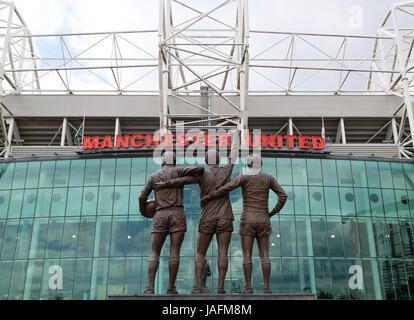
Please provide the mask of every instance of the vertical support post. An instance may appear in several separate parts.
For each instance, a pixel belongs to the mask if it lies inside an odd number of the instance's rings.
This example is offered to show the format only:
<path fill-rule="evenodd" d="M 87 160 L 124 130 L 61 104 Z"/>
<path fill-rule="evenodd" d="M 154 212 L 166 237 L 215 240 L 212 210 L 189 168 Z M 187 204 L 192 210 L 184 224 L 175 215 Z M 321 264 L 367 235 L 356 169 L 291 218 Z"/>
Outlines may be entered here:
<path fill-rule="evenodd" d="M 399 138 L 397 127 L 397 122 L 395 118 L 392 118 L 391 121 L 392 130 L 393 134 L 393 139 L 395 144 L 398 144 L 398 136 Z"/>
<path fill-rule="evenodd" d="M 8 159 L 11 153 L 12 142 L 15 122 L 15 118 L 11 118 L 9 124 L 8 133 L 6 143 L 6 149 L 5 158 Z"/>
<path fill-rule="evenodd" d="M 294 132 L 293 127 L 293 119 L 291 118 L 289 118 L 288 133 L 289 135 L 293 135 Z"/>
<path fill-rule="evenodd" d="M 63 147 L 65 146 L 66 137 L 68 122 L 66 116 L 63 120 L 62 130 L 61 135 L 61 139 L 60 146 Z"/>
<path fill-rule="evenodd" d="M 116 137 L 119 135 L 121 135 L 121 127 L 120 118 L 116 118 L 115 123 L 115 136 L 114 140 L 116 143 Z"/>
<path fill-rule="evenodd" d="M 341 132 L 342 144 L 347 144 L 346 137 L 346 133 L 345 129 L 344 118 L 341 118 L 340 121 Z"/>
<path fill-rule="evenodd" d="M 15 6 L 13 2 L 8 4 L 9 8 L 9 12 L 7 24 L 7 28 L 5 32 L 5 34 L 2 53 L 0 64 L 0 90 L 3 90 L 3 86 L 2 83 L 4 79 L 5 70 L 6 62 L 11 35 L 11 25 L 13 17 L 13 14 Z"/>

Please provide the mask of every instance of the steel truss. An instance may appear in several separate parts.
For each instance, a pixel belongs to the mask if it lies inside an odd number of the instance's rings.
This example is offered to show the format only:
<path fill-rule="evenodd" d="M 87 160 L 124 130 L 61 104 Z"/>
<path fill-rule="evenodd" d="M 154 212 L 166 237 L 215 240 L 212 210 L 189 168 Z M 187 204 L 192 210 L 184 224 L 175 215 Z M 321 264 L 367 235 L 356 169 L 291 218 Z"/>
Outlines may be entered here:
<path fill-rule="evenodd" d="M 147 94 L 160 95 L 160 127 L 163 132 L 180 130 L 182 126 L 201 130 L 238 128 L 242 132 L 247 131 L 247 98 L 249 94 L 288 95 L 345 95 L 350 94 L 373 95 L 396 95 L 402 98 L 402 103 L 396 109 L 395 116 L 381 131 L 386 130 L 400 148 L 401 157 L 413 158 L 413 151 L 414 124 L 412 98 L 414 91 L 414 29 L 412 17 L 414 13 L 414 0 L 394 5 L 387 14 L 376 36 L 359 35 L 317 34 L 259 30 L 249 30 L 248 0 L 215 0 L 202 3 L 209 9 L 195 9 L 194 3 L 186 0 L 160 0 L 160 25 L 158 30 L 32 35 L 12 2 L 0 1 L 0 49 L 2 56 L 0 71 L 0 89 L 2 97 L 9 94 L 87 94 L 118 95 Z M 0 154 L 5 155 L 9 146 L 19 140 L 17 123 L 2 101 Z M 190 100 L 187 96 L 200 96 L 200 86 L 205 86 L 209 96 L 222 101 L 220 110 Z M 344 120 L 338 124 L 338 141 L 346 142 Z M 188 107 L 184 112 L 175 108 L 177 100 Z M 46 44 L 54 54 L 47 54 L 40 49 Z M 411 24 L 401 24 L 410 17 Z M 411 128 L 407 133 L 406 124 Z"/>

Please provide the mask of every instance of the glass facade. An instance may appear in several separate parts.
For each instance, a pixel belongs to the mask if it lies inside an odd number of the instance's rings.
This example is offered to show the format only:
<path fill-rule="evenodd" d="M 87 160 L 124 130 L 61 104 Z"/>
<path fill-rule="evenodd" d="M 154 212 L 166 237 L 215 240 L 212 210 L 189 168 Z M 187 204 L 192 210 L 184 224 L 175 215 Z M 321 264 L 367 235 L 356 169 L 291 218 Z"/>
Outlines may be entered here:
<path fill-rule="evenodd" d="M 138 212 L 138 197 L 149 175 L 159 169 L 151 157 L 56 160 L 6 163 L 0 164 L 0 293 L 0 299 L 106 299 L 108 294 L 142 294 L 147 284 L 147 265 L 151 241 L 151 220 L 143 218 Z M 264 159 L 263 171 L 276 177 L 288 194 L 288 201 L 281 214 L 272 218 L 273 231 L 270 250 L 272 266 L 271 289 L 276 293 L 315 293 L 319 299 L 414 299 L 414 163 L 329 159 L 272 157 Z M 188 228 L 182 248 L 180 269 L 177 280 L 177 289 L 182 293 L 190 293 L 194 282 L 194 260 L 200 209 L 198 185 L 185 187 L 185 204 Z M 230 193 L 236 220 L 234 233 L 229 251 L 229 268 L 226 280 L 226 292 L 240 293 L 244 287 L 240 238 L 238 234 L 242 204 L 241 189 Z M 168 279 L 168 264 L 169 244 L 167 240 L 162 252 L 160 267 L 156 283 L 156 293 L 165 293 Z M 215 293 L 217 284 L 217 244 L 213 241 L 207 256 L 212 272 L 207 284 Z M 256 292 L 262 292 L 263 286 L 259 255 L 255 244 L 253 283 Z M 233 178 L 244 170 L 244 164 L 235 166 Z M 271 194 L 270 207 L 274 206 L 278 196 Z M 55 279 L 61 269 L 62 283 Z"/>

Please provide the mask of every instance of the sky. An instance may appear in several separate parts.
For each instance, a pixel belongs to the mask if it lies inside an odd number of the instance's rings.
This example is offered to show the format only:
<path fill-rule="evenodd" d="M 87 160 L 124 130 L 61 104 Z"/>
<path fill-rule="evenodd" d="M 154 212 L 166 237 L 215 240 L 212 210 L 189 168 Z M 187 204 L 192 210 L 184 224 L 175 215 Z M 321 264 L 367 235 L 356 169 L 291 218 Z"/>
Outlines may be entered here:
<path fill-rule="evenodd" d="M 391 0 L 250 0 L 250 30 L 258 30 L 320 33 L 356 35 L 375 35 L 388 10 L 395 1 Z M 158 29 L 158 0 L 119 0 L 115 1 L 103 0 L 14 0 L 15 4 L 25 20 L 32 34 L 73 33 Z M 48 39 L 42 39 L 35 42 L 36 50 L 41 56 L 53 56 L 59 48 Z M 179 0 L 204 12 L 213 6 L 211 1 L 201 0 Z M 153 41 L 142 40 L 143 47 L 156 55 L 156 35 L 152 35 Z M 74 77 L 71 81 L 81 85 L 84 81 L 93 87 L 93 79 L 84 74 L 80 77 Z M 74 39 L 70 44 L 74 49 L 84 47 L 90 39 Z M 268 39 L 262 39 L 253 44 L 258 52 L 268 44 Z M 189 10 L 181 9 L 175 11 L 177 20 L 184 19 Z M 157 76 L 156 72 L 151 77 L 153 84 L 157 83 Z M 53 84 L 57 79 L 51 79 L 48 84 Z M 372 48 L 367 48 L 367 53 L 372 52 Z M 306 79 L 306 73 L 302 73 L 302 78 Z"/>

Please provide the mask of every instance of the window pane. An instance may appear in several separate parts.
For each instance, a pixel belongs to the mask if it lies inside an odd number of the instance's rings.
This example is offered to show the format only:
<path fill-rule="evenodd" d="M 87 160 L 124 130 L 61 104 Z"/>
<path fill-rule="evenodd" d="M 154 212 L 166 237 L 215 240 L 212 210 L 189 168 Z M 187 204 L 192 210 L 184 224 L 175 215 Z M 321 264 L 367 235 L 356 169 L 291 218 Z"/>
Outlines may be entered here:
<path fill-rule="evenodd" d="M 297 214 L 302 214 L 308 215 L 309 213 L 309 197 L 308 188 L 306 187 L 296 187 L 295 185 L 294 190 L 295 201 L 294 199 L 295 212 Z"/>
<path fill-rule="evenodd" d="M 142 283 L 141 282 L 141 273 L 143 272 L 142 267 L 142 258 L 127 258 L 126 261 L 125 271 L 124 288 L 124 294 L 134 295 L 141 294 L 141 290 L 147 285 Z M 181 265 L 180 268 L 181 270 Z"/>
<path fill-rule="evenodd" d="M 112 226 L 111 249 L 111 256 L 126 256 L 127 234 L 127 217 L 114 217 L 113 219 Z"/>
<path fill-rule="evenodd" d="M 131 175 L 131 185 L 145 185 L 146 181 L 146 173 L 147 159 L 145 158 L 133 158 L 132 160 Z M 149 174 L 148 177 L 150 176 Z"/>
<path fill-rule="evenodd" d="M 10 197 L 10 191 L 0 191 L 0 219 L 6 218 L 8 210 Z"/>
<path fill-rule="evenodd" d="M 39 185 L 37 185 L 41 188 L 46 187 L 52 187 L 53 185 L 54 178 L 55 172 L 55 168 L 56 162 L 54 161 L 45 161 L 41 163 L 40 175 L 39 180 Z"/>
<path fill-rule="evenodd" d="M 313 250 L 314 256 L 328 256 L 328 251 L 327 232 L 327 228 L 326 221 L 324 217 L 312 217 L 312 230 Z"/>
<path fill-rule="evenodd" d="M 348 299 L 348 279 L 347 274 L 346 263 L 344 259 L 331 259 L 331 273 L 332 277 L 333 297 L 335 299 Z"/>
<path fill-rule="evenodd" d="M 276 177 L 276 159 L 272 158 L 263 158 L 262 161 L 263 161 L 262 170 L 263 172 L 268 174 L 274 177 Z"/>
<path fill-rule="evenodd" d="M 95 186 L 99 185 L 99 178 L 100 172 L 101 160 L 93 159 L 89 160 L 86 160 L 85 177 L 84 185 L 87 186 Z"/>
<path fill-rule="evenodd" d="M 307 159 L 307 163 L 308 181 L 309 185 L 321 186 L 323 184 L 322 179 L 322 173 L 321 160 L 317 159 Z"/>
<path fill-rule="evenodd" d="M 100 184 L 101 185 L 110 185 L 110 186 L 114 185 L 115 181 L 115 171 L 116 159 L 103 159 L 101 163 Z"/>
<path fill-rule="evenodd" d="M 329 215 L 339 215 L 341 214 L 341 210 L 339 196 L 339 192 L 337 187 L 326 187 L 328 188 L 324 188 L 325 194 L 326 210 L 326 214 Z"/>
<path fill-rule="evenodd" d="M 359 257 L 360 255 L 359 236 L 358 238 L 357 224 L 355 219 L 349 218 L 343 218 L 342 223 L 343 227 L 344 237 L 345 255 L 348 257 Z"/>
<path fill-rule="evenodd" d="M 390 168 L 390 164 L 387 162 L 378 162 L 379 171 L 381 180 L 381 184 L 382 188 L 393 188 L 393 184 L 391 172 Z"/>
<path fill-rule="evenodd" d="M 60 216 L 65 216 L 66 207 L 67 201 L 67 195 L 68 189 L 66 188 L 55 188 L 57 189 L 53 189 L 52 196 L 51 208 L 51 212 L 50 215 L 55 217 Z"/>
<path fill-rule="evenodd" d="M 19 221 L 13 220 L 11 220 L 7 222 L 3 243 L 3 247 L 1 256 L 1 260 L 10 260 L 14 259 L 17 239 L 19 227 Z"/>
<path fill-rule="evenodd" d="M 372 212 L 372 215 L 378 217 L 384 217 L 384 209 L 382 195 L 381 189 L 369 189 L 370 204 Z"/>
<path fill-rule="evenodd" d="M 321 187 L 310 187 L 309 189 L 310 201 L 310 211 L 312 215 L 325 215 L 325 202 L 324 189 Z"/>
<path fill-rule="evenodd" d="M 13 264 L 13 269 L 10 286 L 9 295 L 9 299 L 12 300 L 21 300 L 23 297 L 23 291 L 25 280 L 27 261 L 15 261 L 14 266 Z"/>
<path fill-rule="evenodd" d="M 32 237 L 30 251 L 30 258 L 33 259 L 39 259 L 44 258 L 46 244 L 48 227 L 49 222 L 48 219 L 35 219 L 34 221 Z"/>
<path fill-rule="evenodd" d="M 73 294 L 74 282 L 76 266 L 76 260 L 74 259 L 69 259 L 67 260 L 61 260 L 60 264 L 63 270 L 64 274 L 64 284 L 63 289 L 59 290 L 58 293 L 64 300 L 72 300 L 73 298 Z"/>
<path fill-rule="evenodd" d="M 116 185 L 114 193 L 110 196 L 113 200 L 113 214 L 116 215 L 128 215 L 129 211 L 129 191 L 130 187 L 128 186 L 117 186 Z M 137 200 L 139 195 L 136 195 L 135 200 L 139 201 Z"/>
<path fill-rule="evenodd" d="M 76 263 L 76 271 L 74 283 L 73 298 L 75 300 L 90 300 L 90 287 L 92 268 L 92 259 L 79 259 Z"/>
<path fill-rule="evenodd" d="M 330 263 L 329 259 L 315 259 L 315 275 L 317 295 L 317 299 L 333 299 L 332 290 L 332 285 L 331 272 Z"/>
<path fill-rule="evenodd" d="M 108 267 L 108 259 L 94 259 L 93 264 L 91 279 L 91 287 L 90 292 L 92 300 L 107 300 L 106 288 L 107 290 Z"/>
<path fill-rule="evenodd" d="M 366 164 L 367 175 L 368 183 L 369 187 L 375 188 L 379 188 L 381 187 L 380 182 L 380 177 L 378 169 L 378 163 L 375 161 L 367 161 Z"/>
<path fill-rule="evenodd" d="M 79 237 L 78 252 L 78 257 L 92 257 L 93 255 L 94 244 L 96 225 L 96 218 L 82 218 L 80 225 Z"/>
<path fill-rule="evenodd" d="M 367 179 L 365 167 L 365 162 L 361 161 L 353 161 L 351 162 L 352 168 L 352 174 L 354 185 L 354 187 L 367 187 Z"/>
<path fill-rule="evenodd" d="M 64 226 L 64 218 L 53 218 L 55 219 L 50 219 L 49 224 L 47 239 L 45 258 L 59 258 L 61 253 L 62 241 Z"/>
<path fill-rule="evenodd" d="M 96 215 L 97 213 L 98 193 L 98 188 L 96 187 L 86 187 L 83 192 L 82 211 L 82 215 Z M 112 207 L 111 205 L 111 209 L 112 211 Z"/>
<path fill-rule="evenodd" d="M 373 226 L 374 236 L 376 248 L 377 256 L 382 258 L 389 257 L 388 236 L 387 237 L 388 234 L 386 229 L 385 222 L 383 219 L 374 219 L 373 222 Z"/>
<path fill-rule="evenodd" d="M 126 186 L 130 185 L 131 173 L 131 159 L 127 158 L 128 159 L 117 159 L 116 166 L 116 170 L 115 185 L 121 185 Z"/>
<path fill-rule="evenodd" d="M 397 217 L 396 201 L 395 198 L 394 190 L 386 189 L 382 189 L 383 199 L 385 212 L 385 216 L 388 217 Z"/>
<path fill-rule="evenodd" d="M 25 219 L 27 220 L 20 220 L 19 232 L 17 238 L 17 243 L 16 250 L 15 259 L 19 259 L 21 260 L 28 259 L 29 250 L 32 230 L 33 224 L 33 220 L 29 219 Z"/>
<path fill-rule="evenodd" d="M 20 218 L 24 191 L 22 190 L 15 190 L 11 192 L 11 193 L 8 216 L 9 219 L 14 218 Z"/>
<path fill-rule="evenodd" d="M 43 260 L 33 260 L 28 262 L 27 273 L 25 281 L 23 299 L 26 300 L 41 300 L 40 292 L 42 276 Z"/>
<path fill-rule="evenodd" d="M 342 223 L 341 218 L 333 218 L 329 217 L 328 219 L 327 217 L 327 235 L 329 251 L 329 255 L 333 257 L 345 257 L 343 241 L 343 236 Z"/>
<path fill-rule="evenodd" d="M 108 284 L 107 294 L 110 295 L 119 294 L 123 294 L 123 287 L 125 271 L 125 258 L 118 258 L 116 259 L 110 259 L 109 267 Z"/>
<path fill-rule="evenodd" d="M 127 256 L 142 256 L 143 248 L 145 244 L 143 240 L 144 222 L 142 218 L 136 217 L 129 217 L 128 225 L 127 248 Z"/>
<path fill-rule="evenodd" d="M 376 253 L 375 240 L 373 224 L 371 219 L 358 219 L 358 230 L 361 247 L 361 255 L 364 257 L 376 257 Z"/>
<path fill-rule="evenodd" d="M 338 186 L 338 181 L 336 164 L 335 160 L 322 160 L 323 181 L 325 186 Z"/>
<path fill-rule="evenodd" d="M 284 207 L 283 208 L 280 213 L 281 214 L 293 214 L 294 212 L 294 196 L 293 189 L 291 186 L 287 186 L 283 185 L 282 187 L 285 191 L 286 192 L 288 197 Z M 242 199 L 240 196 L 240 201 L 242 201 Z M 273 192 L 272 193 L 273 195 Z"/>
<path fill-rule="evenodd" d="M 341 209 L 343 217 L 344 216 L 354 216 L 356 215 L 355 202 L 355 197 L 354 192 L 352 188 L 339 188 L 341 204 Z"/>
<path fill-rule="evenodd" d="M 404 256 L 406 258 L 414 258 L 414 231 L 412 226 L 409 220 L 400 220 L 399 222 L 401 234 L 402 244 L 403 242 Z"/>
<path fill-rule="evenodd" d="M 71 163 L 69 186 L 83 186 L 84 179 L 85 165 L 85 160 L 72 160 Z"/>
<path fill-rule="evenodd" d="M 281 215 L 280 218 L 281 245 L 282 251 L 282 256 L 288 257 L 291 256 L 297 256 L 296 243 L 295 221 L 294 217 L 289 217 Z"/>
<path fill-rule="evenodd" d="M 292 185 L 292 178 L 291 163 L 291 159 L 287 158 L 277 158 L 277 175 L 279 184 L 284 185 Z"/>
<path fill-rule="evenodd" d="M 153 158 L 149 157 L 151 158 L 147 158 L 147 166 L 146 179 L 147 179 L 154 173 L 160 170 L 161 168 L 161 164 L 160 166 L 161 160 L 162 159 L 157 158 Z M 133 169 L 134 167 L 134 158 L 133 160 Z M 139 171 L 139 168 L 138 169 Z"/>
<path fill-rule="evenodd" d="M 27 168 L 27 162 L 24 162 L 20 163 L 16 163 L 15 168 L 13 179 L 13 183 L 12 188 L 15 189 L 23 189 L 25 185 L 26 176 Z"/>
<path fill-rule="evenodd" d="M 272 217 L 271 222 L 273 233 L 270 237 L 270 246 L 269 253 L 271 257 L 280 257 L 281 255 L 281 239 L 279 215 Z M 236 234 L 233 234 L 232 241 L 232 247 L 236 242 L 238 245 L 238 249 L 239 249 L 237 253 L 238 255 L 242 255 L 241 247 L 239 239 L 235 240 L 234 238 Z"/>
<path fill-rule="evenodd" d="M 295 185 L 307 185 L 308 183 L 306 165 L 306 160 L 304 159 L 292 159 L 292 163 L 293 183 Z"/>
<path fill-rule="evenodd" d="M 296 228 L 297 240 L 298 256 L 311 256 L 313 255 L 312 246 L 312 241 L 311 222 L 309 217 L 296 217 Z"/>
<path fill-rule="evenodd" d="M 394 186 L 394 188 L 399 189 L 405 189 L 406 187 L 405 183 L 404 174 L 402 163 L 391 163 L 391 169 Z"/>
<path fill-rule="evenodd" d="M 113 202 L 114 188 L 113 186 L 111 187 L 100 187 L 99 190 L 98 212 L 98 215 L 112 215 L 113 209 Z"/>
<path fill-rule="evenodd" d="M 111 231 L 111 217 L 98 217 L 97 219 L 97 223 L 95 239 L 94 246 L 94 256 L 97 257 L 108 257 L 109 255 L 109 251 Z"/>
<path fill-rule="evenodd" d="M 364 281 L 367 299 L 370 300 L 382 300 L 382 295 L 380 281 L 378 268 L 378 264 L 376 259 L 363 259 L 362 263 L 364 272 Z"/>
<path fill-rule="evenodd" d="M 52 193 L 52 189 L 39 189 L 37 197 L 36 206 L 35 216 L 38 217 L 49 217 L 50 213 L 51 201 Z"/>
<path fill-rule="evenodd" d="M 9 296 L 9 291 L 11 275 L 12 274 L 13 262 L 11 261 L 0 261 L 0 272 L 2 276 L 0 278 L 0 292 L 2 293 L 0 296 L 0 300 L 8 300 Z"/>
<path fill-rule="evenodd" d="M 359 189 L 354 189 L 355 194 L 355 198 L 356 210 L 357 216 L 371 216 L 370 200 L 369 197 L 368 189 L 364 188 L 357 188 Z"/>
<path fill-rule="evenodd" d="M 413 190 L 414 188 L 414 166 L 413 164 L 405 163 L 403 165 L 405 176 L 406 185 L 407 189 L 409 189 Z"/>
<path fill-rule="evenodd" d="M 408 300 L 409 298 L 408 288 L 407 277 L 405 271 L 405 269 L 404 260 L 392 260 L 391 265 L 392 271 L 393 285 L 396 295 L 396 299 L 399 300 Z"/>
<path fill-rule="evenodd" d="M 82 202 L 83 188 L 70 188 L 69 187 L 68 192 L 66 212 L 66 216 L 79 216 L 81 211 Z"/>
<path fill-rule="evenodd" d="M 410 217 L 410 213 L 408 199 L 406 190 L 395 190 L 396 202 L 398 214 L 398 216 L 404 218 L 408 218 Z"/>
<path fill-rule="evenodd" d="M 315 277 L 314 264 L 313 259 L 309 258 L 299 258 L 298 261 L 299 272 L 300 278 L 300 292 L 306 294 L 316 293 L 316 288 Z"/>
<path fill-rule="evenodd" d="M 64 186 L 68 186 L 70 165 L 71 165 L 70 161 L 63 161 L 61 160 L 56 162 L 56 169 L 54 182 L 54 186 L 62 187 Z"/>
<path fill-rule="evenodd" d="M 63 238 L 62 243 L 62 248 L 61 257 L 64 258 L 76 257 L 78 243 L 79 233 L 79 228 L 80 218 L 66 218 L 65 222 Z"/>
<path fill-rule="evenodd" d="M 140 214 L 139 211 L 139 206 L 138 199 L 142 191 L 143 187 L 132 186 L 130 187 L 129 200 L 129 213 L 132 214 Z"/>
<path fill-rule="evenodd" d="M 26 189 L 24 193 L 24 197 L 22 210 L 21 217 L 24 218 L 33 217 L 34 215 L 35 208 L 37 196 L 37 189 Z"/>
<path fill-rule="evenodd" d="M 15 164 L 16 163 L 11 163 L 13 164 L 3 164 L 1 165 L 0 178 L 0 189 L 4 190 L 7 189 L 11 189 L 12 182 Z"/>
<path fill-rule="evenodd" d="M 398 220 L 391 219 L 387 219 L 386 221 L 386 225 L 388 233 L 387 235 L 391 256 L 391 257 L 396 258 L 402 258 L 403 254 L 402 241 L 400 233 Z"/>
<path fill-rule="evenodd" d="M 299 290 L 299 283 L 298 266 L 297 259 L 295 258 L 282 258 L 283 282 L 283 291 L 286 293 L 297 293 Z"/>
<path fill-rule="evenodd" d="M 340 186 L 347 186 L 352 187 L 353 185 L 353 180 L 351 171 L 351 167 L 350 165 L 351 161 L 347 160 L 337 160 L 338 173 L 339 183 Z"/>

